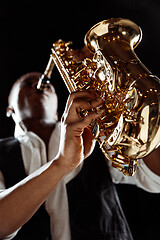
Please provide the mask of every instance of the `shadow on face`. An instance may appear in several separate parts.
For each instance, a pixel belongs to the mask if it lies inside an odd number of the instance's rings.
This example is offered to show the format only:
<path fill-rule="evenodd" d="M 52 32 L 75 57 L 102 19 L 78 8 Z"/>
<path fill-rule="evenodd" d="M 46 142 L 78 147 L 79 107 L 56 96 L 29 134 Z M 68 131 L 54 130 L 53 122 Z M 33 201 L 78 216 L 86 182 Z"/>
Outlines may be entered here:
<path fill-rule="evenodd" d="M 58 102 L 57 95 L 54 88 L 52 84 L 48 84 L 43 90 L 44 91 L 40 92 L 37 89 L 37 84 L 39 79 L 41 75 L 41 73 L 35 72 L 32 73 L 28 73 L 19 78 L 14 84 L 9 95 L 8 101 L 9 105 L 7 109 L 7 115 L 9 116 L 13 115 L 12 116 L 15 121 L 24 121 L 27 119 L 36 119 L 43 120 L 48 122 L 52 122 L 56 120 L 57 118 L 57 106 Z"/>

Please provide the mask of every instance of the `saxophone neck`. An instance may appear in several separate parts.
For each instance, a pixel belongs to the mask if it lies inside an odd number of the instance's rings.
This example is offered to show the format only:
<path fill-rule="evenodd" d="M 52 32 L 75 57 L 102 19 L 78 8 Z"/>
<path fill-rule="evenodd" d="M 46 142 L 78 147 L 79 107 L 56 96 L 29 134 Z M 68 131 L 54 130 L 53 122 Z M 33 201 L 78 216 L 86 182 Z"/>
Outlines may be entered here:
<path fill-rule="evenodd" d="M 43 91 L 44 88 L 47 87 L 47 86 L 50 82 L 51 75 L 55 64 L 54 63 L 52 56 L 50 56 L 50 58 L 46 68 L 44 72 L 40 78 L 37 85 L 37 90 L 42 91 Z"/>

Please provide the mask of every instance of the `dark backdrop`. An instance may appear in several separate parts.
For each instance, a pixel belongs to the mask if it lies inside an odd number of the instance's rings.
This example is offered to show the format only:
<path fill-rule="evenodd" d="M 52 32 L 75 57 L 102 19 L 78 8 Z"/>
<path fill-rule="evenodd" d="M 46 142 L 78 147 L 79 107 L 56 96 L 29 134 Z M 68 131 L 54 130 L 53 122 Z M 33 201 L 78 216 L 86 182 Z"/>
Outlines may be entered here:
<path fill-rule="evenodd" d="M 143 33 L 142 41 L 136 50 L 137 55 L 146 66 L 155 74 L 160 76 L 159 59 L 160 51 L 159 42 L 160 4 L 159 0 L 125 0 L 73 1 L 58 1 L 53 0 L 49 1 L 6 1 L 0 1 L 0 84 L 1 91 L 0 98 L 1 120 L 0 137 L 10 136 L 13 132 L 13 122 L 5 116 L 8 94 L 13 83 L 20 75 L 32 71 L 38 71 L 43 72 L 49 59 L 50 51 L 53 42 L 60 38 L 67 40 L 73 40 L 75 47 L 79 47 L 83 46 L 83 40 L 85 35 L 90 28 L 99 21 L 113 17 L 118 17 L 129 18 L 141 26 Z M 54 82 L 58 95 L 62 94 L 59 110 L 61 115 L 66 97 L 68 93 L 64 84 L 57 74 L 54 78 Z"/>
<path fill-rule="evenodd" d="M 0 124 L 0 138 L 9 136 L 13 134 L 13 129 L 14 125 L 11 119 L 7 118 L 5 115 L 8 94 L 13 83 L 22 74 L 32 71 L 38 71 L 43 72 L 49 59 L 50 51 L 53 42 L 60 38 L 67 40 L 73 40 L 75 47 L 82 47 L 85 34 L 93 25 L 100 21 L 113 17 L 119 17 L 128 18 L 134 21 L 142 28 L 143 34 L 142 43 L 135 49 L 136 53 L 140 59 L 149 69 L 155 75 L 160 76 L 159 58 L 160 52 L 159 40 L 160 4 L 160 0 L 120 0 L 78 1 L 58 1 L 53 0 L 47 1 L 9 1 L 5 0 L 0 2 L 0 91 L 0 107 L 1 111 Z M 118 189 L 125 212 L 136 240 L 139 239 L 143 240 L 150 239 L 159 239 L 159 236 L 155 237 L 158 232 L 158 217 L 160 214 L 158 203 L 159 203 L 159 195 L 149 194 L 130 186 L 121 186 Z M 61 116 L 68 93 L 66 88 L 57 71 L 55 71 L 54 83 L 57 93 L 61 97 L 59 101 L 59 115 Z M 150 211 L 147 216 L 148 208 Z"/>

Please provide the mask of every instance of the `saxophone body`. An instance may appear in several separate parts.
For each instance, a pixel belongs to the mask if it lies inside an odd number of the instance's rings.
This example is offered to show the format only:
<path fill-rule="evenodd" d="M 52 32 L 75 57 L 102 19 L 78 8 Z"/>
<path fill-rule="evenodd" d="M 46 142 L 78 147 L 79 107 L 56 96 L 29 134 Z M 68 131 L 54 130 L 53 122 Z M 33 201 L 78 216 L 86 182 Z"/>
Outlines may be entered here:
<path fill-rule="evenodd" d="M 114 18 L 99 23 L 92 27 L 85 36 L 85 44 L 89 50 L 93 54 L 91 58 L 86 58 L 81 61 L 75 61 L 72 53 L 71 42 L 65 42 L 60 40 L 53 44 L 51 58 L 56 65 L 69 91 L 70 92 L 78 90 L 82 91 L 87 90 L 93 91 L 103 99 L 105 103 L 100 107 L 105 109 L 104 115 L 91 123 L 92 132 L 99 144 L 101 149 L 106 157 L 111 161 L 113 166 L 124 174 L 131 176 L 135 173 L 138 160 L 148 155 L 156 148 L 160 140 L 160 80 L 155 76 L 146 68 L 135 54 L 134 49 L 139 43 L 142 37 L 141 29 L 134 23 L 128 19 Z"/>

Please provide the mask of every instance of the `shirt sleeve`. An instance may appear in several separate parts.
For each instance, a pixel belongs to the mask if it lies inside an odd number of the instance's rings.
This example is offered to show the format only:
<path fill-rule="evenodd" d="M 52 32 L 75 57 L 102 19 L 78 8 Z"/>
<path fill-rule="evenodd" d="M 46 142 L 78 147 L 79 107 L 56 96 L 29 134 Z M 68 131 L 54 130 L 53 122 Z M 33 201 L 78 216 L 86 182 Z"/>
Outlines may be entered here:
<path fill-rule="evenodd" d="M 141 188 L 146 191 L 154 193 L 160 193 L 160 176 L 157 175 L 150 170 L 144 162 L 143 160 L 139 160 L 137 167 L 136 172 L 133 176 L 126 176 L 122 173 L 116 169 L 111 166 L 111 162 L 109 160 L 108 163 L 109 169 L 111 174 L 112 180 L 115 184 L 120 184 L 118 183 L 125 184 L 133 184 Z"/>

